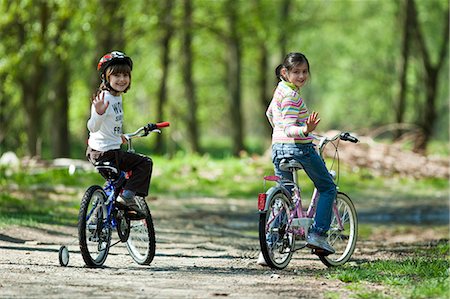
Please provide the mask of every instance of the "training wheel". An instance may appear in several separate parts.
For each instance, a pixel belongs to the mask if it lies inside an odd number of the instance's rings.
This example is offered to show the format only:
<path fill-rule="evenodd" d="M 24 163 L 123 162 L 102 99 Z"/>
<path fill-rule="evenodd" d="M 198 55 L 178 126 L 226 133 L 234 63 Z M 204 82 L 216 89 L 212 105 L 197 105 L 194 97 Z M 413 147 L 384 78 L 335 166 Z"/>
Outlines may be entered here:
<path fill-rule="evenodd" d="M 69 251 L 67 247 L 63 245 L 63 246 L 60 247 L 59 252 L 59 262 L 61 266 L 67 266 L 69 262 Z"/>

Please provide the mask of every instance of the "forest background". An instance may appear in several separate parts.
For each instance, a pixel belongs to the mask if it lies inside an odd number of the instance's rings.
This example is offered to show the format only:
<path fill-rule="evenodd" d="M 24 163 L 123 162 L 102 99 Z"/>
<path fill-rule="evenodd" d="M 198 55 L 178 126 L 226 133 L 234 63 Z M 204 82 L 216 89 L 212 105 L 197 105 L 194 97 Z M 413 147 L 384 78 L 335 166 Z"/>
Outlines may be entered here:
<path fill-rule="evenodd" d="M 232 279 L 233 289 L 244 293 L 248 289 L 237 282 L 255 278 L 254 289 L 260 292 L 266 269 L 256 269 L 248 263 L 259 254 L 255 196 L 264 190 L 263 176 L 274 172 L 268 153 L 272 131 L 264 114 L 277 82 L 274 71 L 288 51 L 302 52 L 308 57 L 311 67 L 311 80 L 301 92 L 309 108 L 320 113 L 319 132 L 331 136 L 330 130 L 350 130 L 361 137 L 361 144 L 339 143 L 341 165 L 328 163 L 341 170 L 340 188 L 350 194 L 358 212 L 358 246 L 352 262 L 336 270 L 315 270 L 309 257 L 304 260 L 309 266 L 294 269 L 295 278 L 281 273 L 277 282 L 287 281 L 284 294 L 310 284 L 312 277 L 322 276 L 313 287 L 314 295 L 337 299 L 336 291 L 342 291 L 343 298 L 447 298 L 449 285 L 449 74 L 449 0 L 42 0 L 0 0 L 0 156 L 9 158 L 0 160 L 0 237 L 5 278 L 0 286 L 3 293 L 23 295 L 24 290 L 45 290 L 52 295 L 68 285 L 79 286 L 78 291 L 86 297 L 91 293 L 91 276 L 54 266 L 60 236 L 75 236 L 81 197 L 89 185 L 105 183 L 84 156 L 88 134 L 86 125 L 90 112 L 90 99 L 100 82 L 96 67 L 101 56 L 113 50 L 122 50 L 133 59 L 132 87 L 124 96 L 125 132 L 132 132 L 149 122 L 168 121 L 172 124 L 160 134 L 133 143 L 138 152 L 151 156 L 155 164 L 148 202 L 152 209 L 158 237 L 156 271 L 151 271 L 152 281 L 162 283 L 158 291 L 169 289 L 177 274 L 189 278 L 185 284 L 176 279 L 175 291 L 184 286 L 183 296 L 199 289 L 198 280 L 211 291 L 217 280 Z M 212 251 L 197 238 L 185 236 L 202 236 L 226 262 L 221 267 L 216 258 L 206 258 L 189 248 Z M 132 265 L 118 275 L 113 263 L 113 276 L 135 282 L 136 273 Z M 313 186 L 306 176 L 300 176 L 303 195 L 311 194 Z M 232 290 L 215 289 L 214 296 L 240 293 Z M 230 259 L 236 252 L 244 252 L 245 258 Z M 13 150 L 21 161 L 15 160 L 5 153 Z M 274 292 L 271 282 L 265 294 Z M 168 258 L 167 267 L 157 263 Z M 35 287 L 29 288 L 30 274 Z M 29 242 L 34 231 L 41 232 Z M 134 289 L 142 296 L 140 285 Z"/>
<path fill-rule="evenodd" d="M 406 131 L 414 142 L 410 145 L 416 151 L 425 153 L 431 141 L 443 141 L 447 144 L 449 133 L 449 72 L 448 63 L 449 5 L 447 0 L 401 0 L 397 1 L 367 0 L 306 1 L 294 0 L 168 0 L 164 1 L 118 0 L 94 1 L 34 0 L 0 1 L 0 153 L 12 150 L 20 156 L 37 156 L 46 159 L 61 157 L 83 158 L 87 135 L 86 121 L 89 117 L 91 96 L 100 83 L 96 67 L 99 57 L 112 50 L 121 50 L 133 58 L 132 89 L 124 96 L 125 132 L 130 132 L 149 122 L 170 121 L 172 126 L 163 135 L 142 141 L 144 153 L 175 153 L 179 151 L 239 156 L 243 151 L 262 154 L 270 145 L 270 128 L 264 114 L 276 82 L 274 71 L 287 52 L 297 51 L 306 54 L 311 65 L 311 79 L 302 92 L 310 110 L 319 111 L 321 118 L 320 130 L 339 129 L 365 134 L 380 128 L 392 129 L 389 138 L 398 138 Z"/>

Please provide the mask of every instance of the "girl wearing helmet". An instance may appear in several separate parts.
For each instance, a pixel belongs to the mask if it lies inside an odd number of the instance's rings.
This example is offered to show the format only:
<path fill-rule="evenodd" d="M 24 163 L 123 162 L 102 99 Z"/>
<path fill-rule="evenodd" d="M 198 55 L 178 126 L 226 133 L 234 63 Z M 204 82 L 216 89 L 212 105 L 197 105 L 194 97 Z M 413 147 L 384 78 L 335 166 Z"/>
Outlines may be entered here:
<path fill-rule="evenodd" d="M 118 197 L 117 202 L 122 205 L 128 207 L 130 216 L 144 216 L 140 210 L 134 199 L 135 194 L 144 197 L 148 195 L 153 163 L 151 159 L 144 156 L 120 150 L 121 144 L 125 142 L 122 132 L 123 120 L 122 95 L 129 90 L 131 82 L 131 73 L 133 64 L 131 58 L 118 51 L 114 51 L 104 55 L 100 60 L 97 67 L 101 79 L 101 83 L 96 93 L 92 99 L 91 110 L 91 114 L 87 124 L 89 131 L 88 147 L 86 153 L 87 159 L 92 163 L 109 161 L 116 165 L 120 170 L 132 173 L 121 195 Z"/>

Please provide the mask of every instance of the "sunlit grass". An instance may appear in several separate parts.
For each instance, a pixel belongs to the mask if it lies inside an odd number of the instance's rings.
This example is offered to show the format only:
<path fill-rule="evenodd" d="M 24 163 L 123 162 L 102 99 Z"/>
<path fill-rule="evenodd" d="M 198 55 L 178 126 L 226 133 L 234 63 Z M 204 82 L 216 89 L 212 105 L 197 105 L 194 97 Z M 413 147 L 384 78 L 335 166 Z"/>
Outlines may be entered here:
<path fill-rule="evenodd" d="M 338 279 L 348 284 L 347 287 L 357 291 L 359 298 L 372 298 L 373 292 L 358 288 L 360 283 L 372 283 L 386 285 L 391 289 L 391 294 L 395 293 L 400 294 L 399 297 L 412 298 L 448 298 L 449 291 L 449 270 L 450 265 L 448 241 L 442 241 L 423 249 L 419 249 L 411 256 L 398 260 L 379 260 L 361 263 L 361 264 L 350 263 L 338 268 L 332 269 L 327 271 L 326 275 L 332 278 Z"/>
<path fill-rule="evenodd" d="M 265 192 L 273 183 L 264 183 L 263 176 L 273 174 L 273 168 L 270 158 L 258 156 L 231 157 L 223 159 L 215 159 L 207 155 L 178 154 L 174 157 L 158 156 L 152 157 L 154 164 L 150 192 L 150 196 L 158 196 L 191 197 L 196 196 L 222 198 L 238 198 L 254 200 L 259 192 Z M 91 185 L 102 185 L 104 180 L 97 172 L 78 170 L 71 175 L 66 168 L 50 169 L 24 169 L 18 172 L 11 172 L 1 167 L 0 172 L 0 212 L 4 220 L 28 214 L 43 221 L 57 221 L 64 222 L 67 217 L 58 215 L 68 213 L 74 215 L 84 190 Z M 420 180 L 409 178 L 389 177 L 389 178 L 373 176 L 368 170 L 362 169 L 355 170 L 343 166 L 341 170 L 340 183 L 340 190 L 348 194 L 358 208 L 358 204 L 383 206 L 402 201 L 412 203 L 441 203 L 445 205 L 448 199 L 448 181 L 444 179 L 424 179 Z M 303 198 L 306 202 L 311 195 L 314 186 L 302 171 L 299 175 Z"/>
<path fill-rule="evenodd" d="M 11 194 L 0 193 L 0 226 L 16 225 L 27 226 L 36 226 L 40 223 L 54 224 L 71 225 L 76 224 L 79 205 L 79 199 L 73 196 L 68 200 L 62 200 L 55 198 L 52 199 L 40 194 L 31 195 L 28 191 Z"/>

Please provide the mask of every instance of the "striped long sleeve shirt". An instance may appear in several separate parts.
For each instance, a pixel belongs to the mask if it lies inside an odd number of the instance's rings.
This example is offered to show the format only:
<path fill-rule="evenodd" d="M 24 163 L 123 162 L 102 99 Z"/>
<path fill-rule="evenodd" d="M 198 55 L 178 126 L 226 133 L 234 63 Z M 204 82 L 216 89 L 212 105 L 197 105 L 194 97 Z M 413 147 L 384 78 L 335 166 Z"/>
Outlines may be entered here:
<path fill-rule="evenodd" d="M 273 128 L 272 140 L 272 144 L 279 143 L 311 143 L 313 139 L 303 134 L 302 127 L 303 127 L 310 114 L 306 105 L 301 97 L 300 98 L 299 90 L 295 85 L 284 81 L 280 81 L 274 93 L 272 100 L 266 112 L 266 115 Z"/>

